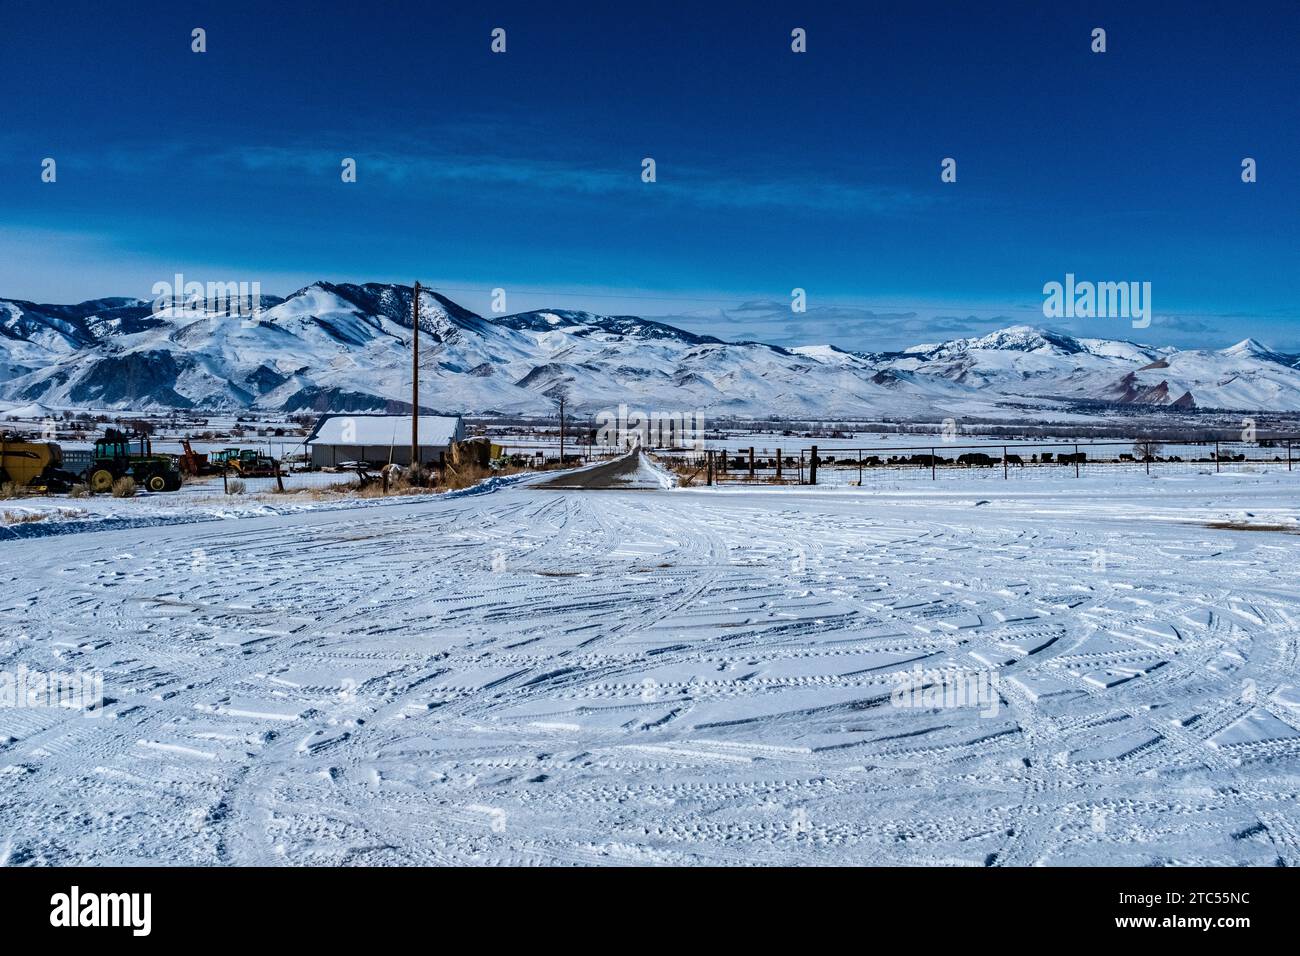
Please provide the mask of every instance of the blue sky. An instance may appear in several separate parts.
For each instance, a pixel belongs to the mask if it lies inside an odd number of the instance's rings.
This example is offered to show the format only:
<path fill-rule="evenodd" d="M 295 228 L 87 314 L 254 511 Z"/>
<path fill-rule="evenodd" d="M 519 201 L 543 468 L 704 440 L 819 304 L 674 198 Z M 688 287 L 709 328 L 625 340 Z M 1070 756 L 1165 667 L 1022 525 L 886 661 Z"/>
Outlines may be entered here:
<path fill-rule="evenodd" d="M 182 271 L 188 279 L 254 281 L 281 295 L 315 280 L 424 282 L 486 314 L 492 287 L 506 288 L 509 310 L 556 307 L 650 315 L 727 338 L 885 349 L 1023 322 L 1160 344 L 1225 345 L 1251 335 L 1278 347 L 1300 347 L 1300 234 L 1297 36 L 1300 6 L 1289 0 L 1240 6 L 1208 3 L 485 3 L 463 12 L 420 3 L 42 3 L 8 0 L 0 14 L 0 68 L 5 73 L 0 140 L 0 296 L 66 302 L 107 294 L 148 296 L 152 284 Z M 1070 271 L 1082 279 L 1151 281 L 1155 322 L 1139 333 L 1121 318 L 1046 322 L 1041 287 Z M 792 288 L 807 289 L 808 313 L 789 312 Z M 1241 183 L 1241 159 L 1257 159 L 1259 182 Z M 507 29 L 507 53 L 489 52 L 492 28 Z M 808 53 L 790 52 L 792 28 L 807 29 Z M 340 181 L 341 158 L 357 159 L 358 182 Z M 208 52 L 190 52 L 192 28 L 207 29 Z M 940 182 L 942 158 L 957 159 L 957 183 Z M 40 161 L 56 158 L 58 182 L 40 182 Z M 1107 29 L 1107 53 L 1090 52 L 1090 31 Z M 658 183 L 641 183 L 642 158 L 656 159 Z"/>

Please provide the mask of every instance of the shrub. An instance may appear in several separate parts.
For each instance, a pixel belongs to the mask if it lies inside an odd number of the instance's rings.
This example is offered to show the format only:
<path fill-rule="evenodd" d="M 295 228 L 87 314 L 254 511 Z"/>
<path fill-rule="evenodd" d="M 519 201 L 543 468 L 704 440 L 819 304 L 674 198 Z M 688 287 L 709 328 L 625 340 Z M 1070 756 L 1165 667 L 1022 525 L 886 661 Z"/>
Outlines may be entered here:
<path fill-rule="evenodd" d="M 116 479 L 112 484 L 111 493 L 114 498 L 126 498 L 133 497 L 136 492 L 136 485 L 134 479 L 129 476 L 123 476 Z"/>
<path fill-rule="evenodd" d="M 465 462 L 458 468 L 452 466 L 448 463 L 443 470 L 438 483 L 438 488 L 446 490 L 456 490 L 470 487 L 495 474 L 491 469 L 483 468 L 472 462 Z"/>
<path fill-rule="evenodd" d="M 76 499 L 87 498 L 93 496 L 93 492 L 88 485 L 83 484 L 73 485 L 69 492 L 69 497 Z"/>
<path fill-rule="evenodd" d="M 19 486 L 14 482 L 5 482 L 0 484 L 0 499 L 11 499 L 19 496 Z"/>
<path fill-rule="evenodd" d="M 227 493 L 233 495 L 243 495 L 246 489 L 245 482 L 239 478 L 229 478 L 227 484 Z"/>
<path fill-rule="evenodd" d="M 37 522 L 50 517 L 50 513 L 46 512 L 16 512 L 4 511 L 0 513 L 0 524 L 8 525 Z"/>

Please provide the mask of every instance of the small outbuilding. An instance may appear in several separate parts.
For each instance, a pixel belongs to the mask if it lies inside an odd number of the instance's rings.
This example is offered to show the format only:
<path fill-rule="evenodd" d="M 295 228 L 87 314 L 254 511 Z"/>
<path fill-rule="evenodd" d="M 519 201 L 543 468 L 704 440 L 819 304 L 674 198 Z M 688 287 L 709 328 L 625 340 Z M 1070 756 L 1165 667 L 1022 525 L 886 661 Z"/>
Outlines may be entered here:
<path fill-rule="evenodd" d="M 406 467 L 410 463 L 412 419 L 409 415 L 331 413 L 321 416 L 304 443 L 310 450 L 312 467 L 330 467 L 363 461 L 376 469 L 392 462 Z M 452 443 L 462 441 L 466 434 L 461 416 L 434 416 L 420 415 L 419 420 L 419 464 L 424 465 L 440 465 L 449 453 Z"/>

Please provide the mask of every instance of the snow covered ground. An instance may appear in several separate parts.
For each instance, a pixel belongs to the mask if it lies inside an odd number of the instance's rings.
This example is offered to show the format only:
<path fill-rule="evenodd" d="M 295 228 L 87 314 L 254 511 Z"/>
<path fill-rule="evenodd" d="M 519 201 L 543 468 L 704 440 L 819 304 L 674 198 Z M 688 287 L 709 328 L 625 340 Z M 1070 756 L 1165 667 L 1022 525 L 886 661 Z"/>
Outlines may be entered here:
<path fill-rule="evenodd" d="M 121 527 L 136 527 L 282 514 L 342 507 L 354 508 L 367 503 L 350 494 L 357 481 L 352 473 L 298 472 L 281 476 L 288 494 L 277 494 L 275 477 L 241 478 L 246 493 L 225 495 L 221 477 L 190 478 L 177 492 L 149 493 L 140 488 L 132 498 L 118 498 L 107 495 L 79 498 L 62 495 L 26 495 L 10 499 L 0 499 L 0 540 Z M 315 495 L 297 492 L 320 492 Z"/>
<path fill-rule="evenodd" d="M 58 708 L 0 708 L 0 861 L 20 863 L 423 863 L 1300 864 L 1300 577 L 1296 572 L 1299 472 L 996 482 L 976 476 L 886 488 L 766 488 L 594 490 L 542 489 L 533 478 L 491 492 L 0 542 L 0 671 L 102 672 L 107 705 L 97 718 Z"/>

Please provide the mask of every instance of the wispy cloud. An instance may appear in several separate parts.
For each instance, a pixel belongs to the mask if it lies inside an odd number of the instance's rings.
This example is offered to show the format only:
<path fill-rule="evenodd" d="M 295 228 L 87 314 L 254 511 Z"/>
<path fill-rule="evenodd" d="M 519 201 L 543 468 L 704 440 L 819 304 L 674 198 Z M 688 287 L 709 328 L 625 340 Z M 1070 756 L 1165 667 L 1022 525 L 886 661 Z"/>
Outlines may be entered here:
<path fill-rule="evenodd" d="M 931 199 L 900 188 L 826 179 L 794 171 L 780 175 L 738 172 L 722 176 L 712 169 L 658 162 L 654 184 L 641 181 L 641 157 L 632 157 L 621 167 L 583 161 L 569 156 L 526 155 L 512 156 L 489 152 L 473 154 L 425 149 L 415 153 L 385 151 L 355 154 L 361 175 L 376 177 L 394 186 L 450 185 L 513 189 L 553 202 L 556 192 L 595 197 L 629 196 L 638 191 L 690 206 L 722 208 L 881 214 L 929 206 Z M 337 175 L 343 152 L 275 146 L 237 149 L 213 160 L 227 167 L 239 167 L 262 174 L 277 171 L 316 176 Z"/>
<path fill-rule="evenodd" d="M 268 144 L 214 148 L 167 144 L 115 147 L 100 153 L 81 152 L 62 160 L 68 169 L 116 172 L 134 177 L 179 168 L 197 170 L 215 183 L 247 177 L 288 185 L 336 182 L 345 156 L 357 160 L 358 182 L 376 182 L 401 190 L 444 188 L 508 191 L 511 202 L 553 203 L 559 194 L 571 199 L 654 198 L 678 205 L 697 208 L 768 210 L 819 215 L 889 215 L 915 212 L 933 205 L 933 197 L 901 187 L 872 184 L 808 169 L 741 166 L 730 169 L 658 157 L 655 183 L 642 183 L 642 156 L 584 159 L 590 152 L 578 144 L 563 150 L 528 139 L 530 150 L 511 152 L 486 145 L 480 135 L 447 145 L 443 136 L 432 137 L 433 143 L 376 147 L 372 141 L 342 134 L 321 136 L 316 143 L 300 145 Z"/>
<path fill-rule="evenodd" d="M 854 351 L 888 351 L 948 338 L 979 335 L 997 328 L 1032 320 L 1034 316 L 1025 316 L 1010 312 L 993 312 L 983 315 L 954 316 L 942 314 L 929 307 L 895 309 L 840 303 L 809 306 L 806 312 L 794 313 L 787 302 L 768 299 L 755 299 L 715 310 L 656 315 L 657 320 L 726 339 L 760 341 L 789 347 L 814 344 L 830 344 Z"/>

